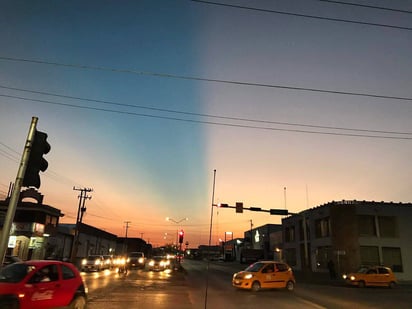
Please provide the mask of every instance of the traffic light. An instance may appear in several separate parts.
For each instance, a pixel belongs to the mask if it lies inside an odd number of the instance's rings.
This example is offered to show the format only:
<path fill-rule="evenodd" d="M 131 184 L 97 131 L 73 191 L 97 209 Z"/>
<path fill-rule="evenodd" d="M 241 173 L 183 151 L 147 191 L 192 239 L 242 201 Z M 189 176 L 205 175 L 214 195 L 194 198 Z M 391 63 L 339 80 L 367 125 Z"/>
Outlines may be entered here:
<path fill-rule="evenodd" d="M 184 232 L 185 231 L 181 230 L 179 232 L 179 243 L 182 244 L 183 242 L 184 236 Z"/>
<path fill-rule="evenodd" d="M 236 202 L 236 213 L 243 213 L 243 203 L 241 202 Z"/>
<path fill-rule="evenodd" d="M 270 214 L 273 215 L 288 215 L 288 210 L 286 209 L 270 209 Z"/>
<path fill-rule="evenodd" d="M 23 180 L 23 186 L 28 187 L 33 186 L 40 189 L 40 178 L 39 171 L 45 172 L 48 167 L 48 162 L 42 156 L 50 151 L 51 147 L 47 140 L 47 134 L 36 130 L 33 142 L 31 148 L 28 163 Z"/>

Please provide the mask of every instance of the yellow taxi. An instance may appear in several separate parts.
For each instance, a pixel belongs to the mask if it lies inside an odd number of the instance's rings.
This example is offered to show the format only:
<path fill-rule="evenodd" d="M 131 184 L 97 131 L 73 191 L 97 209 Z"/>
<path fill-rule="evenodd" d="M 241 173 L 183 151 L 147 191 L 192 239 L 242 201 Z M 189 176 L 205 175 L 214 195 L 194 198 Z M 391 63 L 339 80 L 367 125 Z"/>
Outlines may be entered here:
<path fill-rule="evenodd" d="M 397 279 L 389 267 L 379 266 L 362 266 L 357 272 L 349 273 L 342 276 L 346 283 L 349 285 L 357 286 L 362 288 L 368 286 L 383 286 L 393 288 L 397 285 Z"/>
<path fill-rule="evenodd" d="M 250 265 L 243 271 L 238 272 L 233 275 L 232 282 L 233 287 L 241 289 L 248 289 L 254 291 L 258 291 L 261 289 L 271 289 L 278 288 L 285 289 L 289 291 L 293 291 L 296 283 L 294 275 L 292 270 L 286 263 L 274 261 L 259 261 Z"/>

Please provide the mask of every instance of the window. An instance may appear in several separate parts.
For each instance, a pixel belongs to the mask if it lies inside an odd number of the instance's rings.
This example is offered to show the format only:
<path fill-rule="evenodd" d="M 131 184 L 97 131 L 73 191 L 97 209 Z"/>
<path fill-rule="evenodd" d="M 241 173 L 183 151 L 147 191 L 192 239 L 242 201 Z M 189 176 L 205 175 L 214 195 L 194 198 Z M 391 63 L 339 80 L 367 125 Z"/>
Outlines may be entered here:
<path fill-rule="evenodd" d="M 59 278 L 57 269 L 57 265 L 53 264 L 44 267 L 40 269 L 33 275 L 29 281 L 29 283 L 35 283 L 46 282 L 57 281 Z"/>
<path fill-rule="evenodd" d="M 62 270 L 63 280 L 67 280 L 70 279 L 75 278 L 75 273 L 68 267 L 64 265 L 62 265 Z"/>
<path fill-rule="evenodd" d="M 361 264 L 364 265 L 378 265 L 379 263 L 379 252 L 378 247 L 372 246 L 361 246 L 360 248 L 360 252 Z"/>
<path fill-rule="evenodd" d="M 315 221 L 315 237 L 318 238 L 329 237 L 330 235 L 330 220 L 328 216 L 327 218 L 325 218 L 319 219 Z"/>
<path fill-rule="evenodd" d="M 389 274 L 389 272 L 387 268 L 383 267 L 379 267 L 378 270 L 379 274 Z"/>
<path fill-rule="evenodd" d="M 377 236 L 376 229 L 375 221 L 375 217 L 373 216 L 363 215 L 359 215 L 358 218 L 358 222 L 359 236 Z"/>
<path fill-rule="evenodd" d="M 288 270 L 288 266 L 285 264 L 281 263 L 277 263 L 276 265 L 276 269 L 277 268 L 279 272 L 284 272 Z"/>
<path fill-rule="evenodd" d="M 332 250 L 330 246 L 320 246 L 322 247 L 318 247 L 316 251 L 316 257 L 317 267 L 323 269 L 327 269 L 327 265 L 330 260 L 331 260 L 333 256 L 332 254 Z"/>
<path fill-rule="evenodd" d="M 380 236 L 383 237 L 390 237 L 395 238 L 393 237 L 398 237 L 398 227 L 396 217 L 390 216 L 381 216 L 379 217 L 378 217 Z"/>
<path fill-rule="evenodd" d="M 285 256 L 284 256 L 287 263 L 291 266 L 296 266 L 297 264 L 296 253 L 296 249 L 294 248 L 287 248 L 289 249 L 285 249 Z"/>
<path fill-rule="evenodd" d="M 303 240 L 305 239 L 304 236 L 304 223 L 303 225 L 304 220 L 300 220 L 299 222 L 300 230 L 300 240 L 304 241 Z M 308 240 L 310 239 L 310 235 L 309 224 L 308 220 L 306 218 L 306 238 Z"/>
<path fill-rule="evenodd" d="M 400 248 L 392 247 L 382 247 L 382 253 L 383 263 L 384 265 L 389 267 L 395 272 L 403 272 L 402 258 L 401 254 L 401 250 Z"/>
<path fill-rule="evenodd" d="M 285 230 L 285 242 L 291 242 L 295 241 L 295 227 L 293 226 L 289 227 L 286 227 Z"/>

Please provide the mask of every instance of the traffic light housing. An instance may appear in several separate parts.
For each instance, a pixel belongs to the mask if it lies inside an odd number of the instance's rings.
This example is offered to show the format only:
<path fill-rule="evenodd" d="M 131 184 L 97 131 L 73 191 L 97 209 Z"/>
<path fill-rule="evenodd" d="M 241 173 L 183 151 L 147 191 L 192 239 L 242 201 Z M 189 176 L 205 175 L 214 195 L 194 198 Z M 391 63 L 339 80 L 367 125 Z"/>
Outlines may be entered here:
<path fill-rule="evenodd" d="M 243 213 L 243 203 L 241 202 L 236 202 L 236 213 Z"/>
<path fill-rule="evenodd" d="M 47 140 L 47 134 L 36 130 L 35 132 L 34 139 L 32 143 L 29 158 L 22 185 L 26 187 L 35 186 L 38 190 L 40 187 L 40 178 L 39 171 L 45 172 L 48 167 L 48 162 L 42 156 L 50 151 L 51 147 Z"/>
<path fill-rule="evenodd" d="M 184 232 L 185 231 L 181 230 L 179 232 L 179 243 L 182 244 L 183 242 L 184 236 Z"/>

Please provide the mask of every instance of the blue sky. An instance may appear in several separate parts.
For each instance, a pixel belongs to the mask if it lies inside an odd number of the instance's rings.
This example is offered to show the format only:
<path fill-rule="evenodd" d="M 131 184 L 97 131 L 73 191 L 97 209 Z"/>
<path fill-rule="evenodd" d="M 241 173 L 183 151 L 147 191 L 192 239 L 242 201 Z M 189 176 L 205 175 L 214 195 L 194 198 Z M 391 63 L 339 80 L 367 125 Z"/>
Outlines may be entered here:
<path fill-rule="evenodd" d="M 19 160 L 32 116 L 39 117 L 38 129 L 48 133 L 52 151 L 47 156 L 49 168 L 43 176 L 40 190 L 45 196 L 45 203 L 61 209 L 66 215 L 62 221 L 74 222 L 77 209 L 77 193 L 72 186 L 94 188 L 84 222 L 120 235 L 124 234 L 124 221 L 131 221 L 129 235 L 142 237 L 157 245 L 163 242 L 164 233 L 173 234 L 177 226 L 164 220 L 167 216 L 175 219 L 190 218 L 182 224 L 190 244 L 207 243 L 214 168 L 216 172 L 215 202 L 235 203 L 242 200 L 246 206 L 259 206 L 266 209 L 286 207 L 294 212 L 335 200 L 347 199 L 410 202 L 412 198 L 410 187 L 411 128 L 412 30 L 331 21 L 188 1 L 150 1 L 22 1 L 3 1 L 0 13 L 0 197 L 5 195 L 9 182 L 15 179 Z M 408 27 L 412 27 L 410 14 L 312 1 L 218 1 L 228 4 L 310 15 Z M 280 222 L 280 218 L 260 213 L 235 214 L 233 210 L 221 209 L 214 222 L 214 241 L 230 229 L 240 238 L 253 220 L 255 226 Z M 267 86 L 272 85 L 380 95 L 397 99 L 285 89 Z M 387 6 L 412 11 L 412 6 L 402 1 L 391 1 Z M 197 80 L 192 78 L 242 82 L 250 85 Z M 340 134 L 372 135 L 386 138 L 344 136 Z M 378 5 L 373 0 L 363 4 Z"/>

